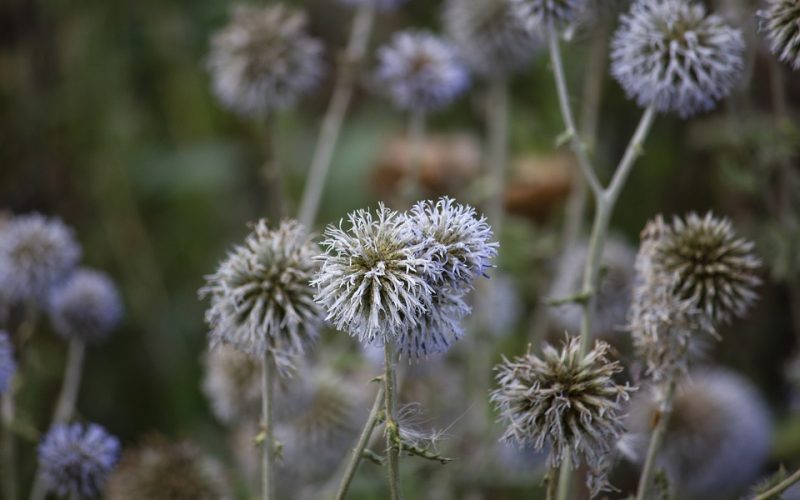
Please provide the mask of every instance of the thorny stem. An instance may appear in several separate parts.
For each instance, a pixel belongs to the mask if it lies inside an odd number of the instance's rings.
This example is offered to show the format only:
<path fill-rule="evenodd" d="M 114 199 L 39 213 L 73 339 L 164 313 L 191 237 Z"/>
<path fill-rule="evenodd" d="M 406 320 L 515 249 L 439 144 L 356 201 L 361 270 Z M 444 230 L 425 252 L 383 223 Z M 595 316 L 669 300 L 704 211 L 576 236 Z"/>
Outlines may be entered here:
<path fill-rule="evenodd" d="M 374 21 L 375 13 L 374 7 L 366 4 L 359 8 L 354 19 L 346 51 L 340 63 L 339 71 L 332 97 L 323 120 L 320 135 L 313 154 L 310 168 L 300 205 L 299 219 L 304 226 L 310 229 L 314 224 L 344 119 L 347 113 L 353 94 L 359 66 L 364 57 Z"/>
<path fill-rule="evenodd" d="M 656 464 L 657 457 L 666 431 L 671 413 L 676 387 L 676 374 L 673 373 L 670 377 L 666 384 L 666 390 L 660 403 L 658 413 L 656 417 L 657 421 L 652 433 L 644 465 L 638 486 L 636 500 L 645 500 L 649 499 L 648 494 L 652 485 Z"/>
<path fill-rule="evenodd" d="M 274 369 L 270 354 L 268 351 L 263 358 L 262 377 L 262 430 L 263 435 L 262 450 L 262 500 L 271 500 L 275 498 L 275 486 L 273 473 L 274 457 L 274 448 L 275 444 L 274 440 L 273 417 L 273 391 L 274 387 L 273 382 Z"/>
<path fill-rule="evenodd" d="M 767 500 L 776 498 L 792 486 L 800 481 L 800 469 L 773 487 L 764 492 L 757 495 L 752 500 Z"/>
<path fill-rule="evenodd" d="M 353 478 L 359 465 L 364 451 L 371 437 L 378 420 L 382 408 L 385 404 L 384 397 L 384 392 L 383 380 L 379 387 L 371 410 L 347 465 L 334 500 L 344 500 L 347 494 Z"/>
<path fill-rule="evenodd" d="M 397 413 L 396 408 L 397 402 L 395 373 L 396 355 L 396 348 L 392 340 L 387 339 L 384 344 L 384 357 L 385 367 L 384 378 L 385 396 L 384 398 L 385 406 L 387 457 L 387 467 L 390 495 L 391 500 L 399 500 L 402 498 L 400 489 L 399 470 L 399 447 L 395 445 L 392 439 L 392 434 L 389 430 L 391 426 L 397 426 Z"/>
<path fill-rule="evenodd" d="M 53 424 L 66 422 L 70 420 L 74 411 L 80 386 L 85 350 L 85 344 L 83 340 L 73 339 L 69 343 L 68 354 L 64 377 L 64 379 L 53 419 Z"/>

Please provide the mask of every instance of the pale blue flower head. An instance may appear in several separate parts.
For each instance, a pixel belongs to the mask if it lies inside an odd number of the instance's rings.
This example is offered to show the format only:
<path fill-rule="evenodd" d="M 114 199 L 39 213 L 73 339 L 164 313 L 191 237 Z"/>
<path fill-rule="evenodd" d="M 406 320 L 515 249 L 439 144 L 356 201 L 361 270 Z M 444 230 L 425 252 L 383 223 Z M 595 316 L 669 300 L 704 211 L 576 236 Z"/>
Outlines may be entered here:
<path fill-rule="evenodd" d="M 465 91 L 469 84 L 469 77 L 467 69 L 462 63 L 454 46 L 448 42 L 429 33 L 408 31 L 395 34 L 388 44 L 378 51 L 379 64 L 376 73 L 377 83 L 387 91 L 389 96 L 398 108 L 422 111 L 436 111 L 448 105 Z"/>
<path fill-rule="evenodd" d="M 463 337 L 464 331 L 461 321 L 471 313 L 471 309 L 464 300 L 465 290 L 456 290 L 445 286 L 437 289 L 431 300 L 429 310 L 418 318 L 416 327 L 402 332 L 398 340 L 398 351 L 403 358 L 412 359 L 424 358 L 446 352 L 454 342 Z"/>
<path fill-rule="evenodd" d="M 14 349 L 10 337 L 7 332 L 0 330 L 0 395 L 10 388 L 11 382 L 16 371 L 17 365 L 14 356 Z"/>
<path fill-rule="evenodd" d="M 745 47 L 741 32 L 726 25 L 720 16 L 707 14 L 704 5 L 688 0 L 637 0 L 627 15 L 622 15 L 620 27 L 612 40 L 612 73 L 624 89 L 629 98 L 634 99 L 640 107 L 654 106 L 657 111 L 676 113 L 683 118 L 712 109 L 719 101 L 728 96 L 741 79 L 744 67 L 743 53 Z"/>
<path fill-rule="evenodd" d="M 800 70 L 800 3 L 795 0 L 767 0 L 765 9 L 761 10 L 757 13 L 760 23 L 760 28 L 764 33 L 769 43 L 771 52 L 777 56 L 779 60 L 789 65 L 795 70 Z"/>
<path fill-rule="evenodd" d="M 38 448 L 39 466 L 44 483 L 48 490 L 60 497 L 95 498 L 101 495 L 111 471 L 117 463 L 121 445 L 117 438 L 109 434 L 99 425 L 90 423 L 86 425 L 74 422 L 73 424 L 55 424 L 43 439 Z"/>
<path fill-rule="evenodd" d="M 512 0 L 516 9 L 516 15 L 526 23 L 533 29 L 541 29 L 549 25 L 550 23 L 557 24 L 569 23 L 575 19 L 583 12 L 587 5 L 587 0 Z"/>
<path fill-rule="evenodd" d="M 340 3 L 355 7 L 371 7 L 381 11 L 390 11 L 396 9 L 408 0 L 339 0 Z"/>
<path fill-rule="evenodd" d="M 123 310 L 122 302 L 116 287 L 111 279 L 105 273 L 85 268 L 74 272 L 67 279 L 52 290 L 49 302 L 49 313 L 55 332 L 68 339 L 80 339 L 86 341 L 96 341 L 106 337 L 112 329 L 117 326 L 121 318 Z"/>

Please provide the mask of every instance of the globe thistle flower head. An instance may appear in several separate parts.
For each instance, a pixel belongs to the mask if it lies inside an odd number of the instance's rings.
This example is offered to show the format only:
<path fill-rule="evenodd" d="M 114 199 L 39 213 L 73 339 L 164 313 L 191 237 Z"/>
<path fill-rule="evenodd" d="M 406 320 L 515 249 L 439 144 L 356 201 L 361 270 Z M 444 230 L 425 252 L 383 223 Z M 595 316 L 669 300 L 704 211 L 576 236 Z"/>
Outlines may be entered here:
<path fill-rule="evenodd" d="M 569 23 L 581 14 L 586 7 L 587 0 L 512 0 L 516 11 L 516 15 L 526 23 L 530 29 L 540 29 L 547 26 L 551 23 L 556 25 Z"/>
<path fill-rule="evenodd" d="M 418 318 L 416 327 L 402 332 L 398 340 L 398 351 L 401 357 L 411 360 L 423 358 L 443 353 L 448 350 L 453 343 L 463 337 L 464 330 L 460 322 L 471 313 L 471 309 L 464 300 L 464 292 L 446 286 L 438 289 L 432 298 L 429 310 Z"/>
<path fill-rule="evenodd" d="M 10 337 L 7 332 L 0 330 L 0 394 L 2 394 L 11 387 L 11 382 L 16 371 L 17 365 L 14 356 L 14 349 Z"/>
<path fill-rule="evenodd" d="M 652 106 L 659 112 L 673 112 L 684 118 L 713 108 L 716 103 L 728 95 L 739 82 L 744 68 L 743 56 L 744 44 L 741 32 L 726 25 L 718 15 L 707 15 L 704 5 L 688 0 L 644 0 L 634 2 L 629 13 L 621 17 L 621 24 L 612 41 L 612 73 L 630 98 L 636 100 L 640 107 Z"/>
<path fill-rule="evenodd" d="M 98 424 L 55 424 L 44 437 L 38 448 L 39 467 L 45 486 L 60 497 L 94 498 L 101 495 L 109 475 L 118 460 L 120 445 L 118 439 L 110 435 Z"/>
<path fill-rule="evenodd" d="M 720 368 L 694 370 L 679 382 L 661 448 L 656 460 L 656 466 L 666 472 L 671 489 L 676 493 L 675 498 L 697 499 L 712 498 L 734 498 L 757 479 L 768 459 L 771 443 L 772 425 L 767 405 L 753 385 L 741 376 Z M 628 432 L 620 442 L 619 449 L 632 461 L 641 464 L 645 458 L 654 420 L 658 416 L 661 397 L 658 390 L 652 388 L 636 395 L 631 402 L 626 424 Z"/>
<path fill-rule="evenodd" d="M 395 106 L 401 109 L 419 111 L 436 111 L 448 105 L 465 91 L 469 83 L 469 75 L 458 56 L 457 50 L 448 42 L 429 33 L 408 31 L 395 34 L 388 44 L 379 49 L 376 76 L 377 83 L 386 89 Z"/>
<path fill-rule="evenodd" d="M 777 56 L 779 60 L 789 65 L 795 70 L 800 69 L 800 4 L 795 0 L 767 0 L 766 8 L 757 12 L 760 23 L 760 27 L 768 40 L 771 52 Z"/>
<path fill-rule="evenodd" d="M 340 3 L 355 7 L 370 7 L 382 11 L 390 11 L 396 9 L 408 0 L 339 0 Z"/>
<path fill-rule="evenodd" d="M 214 90 L 222 104 L 236 113 L 248 116 L 259 115 L 293 106 L 299 97 L 313 89 L 323 77 L 322 43 L 306 34 L 306 16 L 301 12 L 278 4 L 261 7 L 240 5 L 234 9 L 231 23 L 213 36 L 208 63 Z"/>
<path fill-rule="evenodd" d="M 203 360 L 204 374 L 202 384 L 202 389 L 211 406 L 212 412 L 219 421 L 226 424 L 238 423 L 249 418 L 258 418 L 260 413 L 262 372 L 262 364 L 254 360 L 249 356 L 228 345 L 221 345 L 213 349 L 209 349 L 204 355 Z"/>
<path fill-rule="evenodd" d="M 111 330 L 119 323 L 123 310 L 122 303 L 115 285 L 107 275 L 98 271 L 83 268 L 76 270 L 71 276 L 53 289 L 50 295 L 48 311 L 55 331 L 60 335 L 68 339 L 78 339 L 86 341 L 95 341 L 106 337 Z"/>
<path fill-rule="evenodd" d="M 561 351 L 545 344 L 541 357 L 530 353 L 512 360 L 505 359 L 496 367 L 498 388 L 492 392 L 491 398 L 500 414 L 500 418 L 507 426 L 503 439 L 540 449 L 550 446 L 549 466 L 556 467 L 568 459 L 575 468 L 582 460 L 592 471 L 589 483 L 595 494 L 604 481 L 602 476 L 609 455 L 623 431 L 620 415 L 621 402 L 629 398 L 630 387 L 617 385 L 612 377 L 622 370 L 619 364 L 608 360 L 609 345 L 600 341 L 596 342 L 594 349 L 584 356 L 580 354 L 580 339 L 568 336 Z"/>
<path fill-rule="evenodd" d="M 269 353 L 281 373 L 288 374 L 293 358 L 303 353 L 317 338 L 321 313 L 314 301 L 314 292 L 309 283 L 318 267 L 314 259 L 319 251 L 301 225 L 295 221 L 283 221 L 277 229 L 270 229 L 263 218 L 255 225 L 243 244 L 233 249 L 214 274 L 207 277 L 207 284 L 201 291 L 201 296 L 210 295 L 211 305 L 206 314 L 206 321 L 210 328 L 209 336 L 211 345 L 226 344 L 260 359 Z"/>
<path fill-rule="evenodd" d="M 0 285 L 3 289 L 7 299 L 13 302 L 33 300 L 44 301 L 51 287 L 63 279 L 73 268 L 80 258 L 81 250 L 75 239 L 73 231 L 57 218 L 48 218 L 35 213 L 15 217 L 0 230 Z"/>
<path fill-rule="evenodd" d="M 428 280 L 436 275 L 437 268 L 431 259 L 429 246 L 419 240 L 418 231 L 406 215 L 389 209 L 381 205 L 375 214 L 365 210 L 358 210 L 348 215 L 349 229 L 330 225 L 325 231 L 323 245 L 327 252 L 319 258 L 322 267 L 311 284 L 317 288 L 316 300 L 327 312 L 326 319 L 338 329 L 346 332 L 364 342 L 382 341 L 393 339 L 419 324 L 418 318 L 429 310 L 434 290 Z"/>
<path fill-rule="evenodd" d="M 525 23 L 516 13 L 515 0 L 450 0 L 445 4 L 444 21 L 448 35 L 458 47 L 460 54 L 473 71 L 485 77 L 493 77 L 511 74 L 524 68 L 542 47 L 543 41 L 538 33 Z"/>

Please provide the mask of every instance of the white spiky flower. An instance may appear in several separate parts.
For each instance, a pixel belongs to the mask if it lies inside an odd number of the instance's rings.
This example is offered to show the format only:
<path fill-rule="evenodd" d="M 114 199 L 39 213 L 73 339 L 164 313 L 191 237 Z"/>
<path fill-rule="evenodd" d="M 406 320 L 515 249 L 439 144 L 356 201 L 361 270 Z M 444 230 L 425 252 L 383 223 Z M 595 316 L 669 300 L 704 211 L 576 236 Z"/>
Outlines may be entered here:
<path fill-rule="evenodd" d="M 745 46 L 741 32 L 726 25 L 721 17 L 707 13 L 704 6 L 691 0 L 641 0 L 634 2 L 628 14 L 622 16 L 620 26 L 612 41 L 612 73 L 622 86 L 629 97 L 643 107 L 653 106 L 658 112 L 673 112 L 684 118 L 713 108 L 717 102 L 726 97 L 740 81 L 744 67 L 743 55 Z"/>
<path fill-rule="evenodd" d="M 767 0 L 765 9 L 759 10 L 757 14 L 760 21 L 760 28 L 765 34 L 770 46 L 770 50 L 783 62 L 788 64 L 795 70 L 800 69 L 800 3 L 795 0 Z"/>
<path fill-rule="evenodd" d="M 209 337 L 211 345 L 228 344 L 259 359 L 269 353 L 280 371 L 285 374 L 292 364 L 292 358 L 301 354 L 316 340 L 322 314 L 313 299 L 314 293 L 309 283 L 317 268 L 314 259 L 320 252 L 303 227 L 295 221 L 283 221 L 277 229 L 270 229 L 263 218 L 256 224 L 243 245 L 235 247 L 220 265 L 215 273 L 207 277 L 207 284 L 201 291 L 201 296 L 210 296 L 211 305 L 206 314 L 206 321 L 210 328 Z"/>
<path fill-rule="evenodd" d="M 541 29 L 547 26 L 551 23 L 556 24 L 568 23 L 572 21 L 581 14 L 587 5 L 587 0 L 513 0 L 516 10 L 516 14 L 533 29 Z"/>

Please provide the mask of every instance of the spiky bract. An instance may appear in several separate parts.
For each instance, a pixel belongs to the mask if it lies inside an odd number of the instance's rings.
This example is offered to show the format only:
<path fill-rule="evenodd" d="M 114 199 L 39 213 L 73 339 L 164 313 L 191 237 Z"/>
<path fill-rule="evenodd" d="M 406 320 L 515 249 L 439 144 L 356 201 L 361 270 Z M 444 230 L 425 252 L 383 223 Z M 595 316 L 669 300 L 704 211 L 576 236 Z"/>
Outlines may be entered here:
<path fill-rule="evenodd" d="M 796 0 L 767 0 L 765 9 L 758 11 L 760 26 L 770 44 L 770 50 L 783 62 L 789 65 L 795 70 L 800 69 L 800 3 Z"/>
<path fill-rule="evenodd" d="M 96 341 L 106 337 L 111 330 L 120 322 L 123 309 L 121 300 L 113 282 L 105 273 L 86 268 L 75 271 L 62 283 L 54 288 L 50 296 L 48 311 L 55 331 L 60 335 L 68 339 L 78 339 L 86 341 Z"/>

